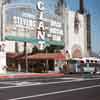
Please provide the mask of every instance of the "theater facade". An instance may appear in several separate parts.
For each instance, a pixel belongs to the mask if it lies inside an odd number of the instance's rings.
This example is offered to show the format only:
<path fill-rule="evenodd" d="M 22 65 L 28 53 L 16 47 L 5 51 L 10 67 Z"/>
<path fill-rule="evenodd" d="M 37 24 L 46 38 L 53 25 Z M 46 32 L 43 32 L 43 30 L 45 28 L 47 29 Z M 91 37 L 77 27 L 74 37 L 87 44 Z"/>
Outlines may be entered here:
<path fill-rule="evenodd" d="M 62 66 L 66 61 L 67 60 L 71 59 L 76 58 L 88 57 L 91 50 L 91 36 L 90 15 L 86 13 L 80 13 L 80 9 L 79 11 L 71 11 L 71 10 L 67 8 L 63 8 L 63 12 L 62 15 L 58 15 L 55 13 L 51 15 L 47 12 L 52 12 L 50 8 L 49 7 L 49 11 L 47 9 L 48 6 L 41 0 L 36 0 L 36 1 L 33 8 L 33 4 L 29 3 L 9 3 L 5 5 L 4 4 L 3 11 L 3 32 L 2 36 L 3 42 L 5 45 L 5 50 L 7 59 L 5 60 L 9 69 L 9 71 L 16 71 L 37 72 L 46 72 L 50 70 L 54 71 L 56 65 L 57 66 Z"/>
<path fill-rule="evenodd" d="M 21 66 L 21 70 L 26 71 L 34 70 L 34 66 L 41 66 L 39 67 L 45 66 L 47 70 L 54 70 L 55 62 L 55 60 L 64 60 L 64 55 L 59 51 L 62 50 L 64 47 L 64 28 L 63 30 L 64 25 L 64 21 L 63 21 L 61 16 L 53 15 L 55 16 L 50 16 L 45 12 L 46 10 L 44 3 L 45 2 L 39 1 L 37 1 L 34 9 L 33 10 L 32 5 L 28 4 L 19 4 L 21 3 L 15 4 L 8 4 L 4 6 L 4 13 L 3 24 L 4 22 L 3 29 L 3 40 L 5 41 L 6 47 L 5 47 L 7 55 L 7 67 L 8 65 L 10 70 L 11 70 L 15 67 L 14 71 L 15 70 L 18 69 L 19 66 Z M 41 70 L 41 68 L 38 69 Z M 36 71 L 38 70 L 36 69 L 35 69 Z"/>

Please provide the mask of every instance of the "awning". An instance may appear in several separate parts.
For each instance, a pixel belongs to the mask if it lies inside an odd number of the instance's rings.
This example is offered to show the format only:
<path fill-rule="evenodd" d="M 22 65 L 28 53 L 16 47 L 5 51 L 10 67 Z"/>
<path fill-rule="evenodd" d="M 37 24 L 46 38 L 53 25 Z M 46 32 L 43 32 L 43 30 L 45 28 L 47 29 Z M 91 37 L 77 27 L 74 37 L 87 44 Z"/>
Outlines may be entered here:
<path fill-rule="evenodd" d="M 23 37 L 11 36 L 5 36 L 5 40 L 15 41 L 22 42 L 26 42 L 34 44 L 37 44 L 38 40 L 33 38 L 27 38 Z"/>
<path fill-rule="evenodd" d="M 29 55 L 28 54 L 27 59 L 32 60 L 47 60 L 45 59 L 52 60 L 65 60 L 65 56 L 61 53 L 36 53 L 38 54 Z M 18 59 L 23 59 L 24 61 L 25 57 L 25 56 L 22 57 Z"/>
<path fill-rule="evenodd" d="M 39 40 L 38 39 L 31 37 L 33 38 L 28 38 L 15 36 L 5 36 L 5 40 L 13 41 L 24 42 L 31 43 L 35 45 L 41 40 Z M 55 41 L 51 40 L 53 41 L 45 40 L 45 42 L 46 46 L 50 45 L 63 46 L 64 46 L 64 41 Z"/>

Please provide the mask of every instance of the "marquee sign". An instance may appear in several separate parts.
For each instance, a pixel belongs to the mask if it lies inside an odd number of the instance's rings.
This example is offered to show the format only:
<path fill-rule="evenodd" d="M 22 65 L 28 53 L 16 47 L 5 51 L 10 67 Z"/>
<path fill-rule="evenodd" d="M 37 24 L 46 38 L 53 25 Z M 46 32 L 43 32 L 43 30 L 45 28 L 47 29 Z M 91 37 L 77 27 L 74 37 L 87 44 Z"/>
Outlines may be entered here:
<path fill-rule="evenodd" d="M 23 13 L 26 13 L 22 11 L 20 14 L 16 12 L 16 13 L 11 13 L 11 9 L 14 12 L 13 9 L 14 8 L 10 9 L 9 8 L 5 10 L 5 20 L 4 31 L 5 37 L 14 37 L 18 38 L 16 37 L 24 38 L 25 41 L 25 38 L 29 39 L 33 38 L 38 40 L 39 46 L 40 44 L 43 48 L 43 46 L 47 40 L 48 43 L 52 41 L 56 42 L 60 42 L 59 43 L 63 41 L 64 44 L 64 39 L 63 24 L 62 19 L 57 17 L 51 16 L 53 17 L 48 16 L 48 17 L 44 15 L 45 11 L 44 13 L 45 6 L 44 8 L 44 3 L 42 1 L 38 1 L 36 7 L 38 11 L 37 10 L 37 14 L 33 15 L 32 14 L 30 15 L 35 16 L 31 18 L 27 16 L 23 16 Z M 27 13 L 25 14 L 30 14 L 28 13 Z"/>

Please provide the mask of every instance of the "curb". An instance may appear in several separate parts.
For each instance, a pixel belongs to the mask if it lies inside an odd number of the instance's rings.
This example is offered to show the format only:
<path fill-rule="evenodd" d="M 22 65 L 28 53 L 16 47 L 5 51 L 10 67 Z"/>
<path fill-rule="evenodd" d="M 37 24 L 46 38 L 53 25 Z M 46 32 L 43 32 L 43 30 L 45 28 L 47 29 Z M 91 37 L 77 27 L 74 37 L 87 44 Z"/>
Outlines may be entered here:
<path fill-rule="evenodd" d="M 50 73 L 42 74 L 44 73 L 32 74 L 28 74 L 24 73 L 26 74 L 22 74 L 12 75 L 1 75 L 0 77 L 1 81 L 3 79 L 11 79 L 24 78 L 28 78 L 41 77 L 57 77 L 64 76 L 64 74 L 62 73 Z"/>

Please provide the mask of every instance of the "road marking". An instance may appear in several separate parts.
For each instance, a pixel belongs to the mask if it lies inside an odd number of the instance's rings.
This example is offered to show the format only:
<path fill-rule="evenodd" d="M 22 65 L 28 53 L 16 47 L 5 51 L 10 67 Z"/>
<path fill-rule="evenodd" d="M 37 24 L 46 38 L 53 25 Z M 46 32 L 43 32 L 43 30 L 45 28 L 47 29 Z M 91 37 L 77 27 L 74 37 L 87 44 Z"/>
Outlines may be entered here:
<path fill-rule="evenodd" d="M 47 81 L 51 80 L 51 79 L 39 79 L 38 82 L 36 82 L 37 81 L 37 78 L 36 81 L 33 80 L 33 81 L 32 80 L 27 80 L 27 81 L 5 81 L 5 82 L 0 82 L 0 84 L 6 84 L 6 85 L 27 85 L 27 84 L 33 84 L 34 83 L 35 84 L 35 83 L 38 83 L 39 84 L 39 83 L 43 83 L 43 82 L 41 82 L 42 81 L 46 80 Z M 68 80 L 68 82 L 72 80 L 81 80 L 82 78 L 66 78 L 66 77 L 63 77 L 63 78 L 54 78 L 53 80 L 55 79 L 60 79 L 60 80 Z M 55 82 L 59 82 L 59 81 L 55 81 Z M 47 83 L 48 84 L 48 82 Z M 39 81 L 40 81 L 40 82 Z M 50 82 L 49 82 L 50 83 Z"/>
<path fill-rule="evenodd" d="M 0 82 L 0 84 L 13 85 L 22 85 L 33 84 L 34 82 L 34 84 L 38 83 L 38 84 L 42 82 L 35 82 L 23 81 L 9 81 L 7 82 Z"/>
<path fill-rule="evenodd" d="M 7 84 L 8 83 L 9 84 L 14 82 L 15 83 L 20 81 L 3 81 L 5 82 L 0 82 L 0 84 Z"/>
<path fill-rule="evenodd" d="M 62 77 L 64 78 L 60 78 L 58 79 L 65 80 L 79 80 L 84 78 L 72 78 Z"/>
<path fill-rule="evenodd" d="M 32 84 L 37 85 L 42 83 L 40 82 L 34 82 L 24 81 L 20 82 L 22 81 L 16 81 L 14 82 L 2 82 L 2 84 L 11 85 L 30 85 Z"/>
<path fill-rule="evenodd" d="M 36 82 L 39 84 L 34 84 L 34 81 L 33 84 L 28 84 L 18 85 L 14 83 L 11 83 L 11 85 L 17 85 L 15 86 L 6 86 L 0 87 L 0 89 L 6 89 L 10 88 L 23 87 L 29 86 L 40 85 L 48 85 L 55 84 L 66 83 L 67 82 L 67 83 L 71 82 L 75 82 L 84 81 L 82 80 L 69 80 L 69 81 L 65 81 L 53 82 L 45 82 L 47 83 L 40 82 Z M 8 84 L 10 84 L 9 82 Z M 19 81 L 19 83 L 20 83 L 20 82 Z"/>
<path fill-rule="evenodd" d="M 22 97 L 9 99 L 7 100 L 17 100 L 26 99 L 40 97 L 46 96 L 50 95 L 48 96 L 52 95 L 64 93 L 73 92 L 83 90 L 94 88 L 100 87 L 100 85 L 94 85 L 85 87 L 70 89 L 61 91 L 52 92 L 48 93 L 44 93 L 30 96 Z"/>
<path fill-rule="evenodd" d="M 33 82 L 37 81 L 50 80 L 61 79 L 61 80 L 64 79 L 68 80 L 73 79 L 79 79 L 81 78 L 71 77 L 72 78 L 67 77 L 64 77 L 60 78 L 55 78 L 43 79 L 45 78 L 41 79 L 35 79 L 31 80 L 33 79 L 29 80 L 25 80 L 28 81 Z M 19 81 L 3 81 L 5 82 L 0 82 L 1 83 L 6 83 L 17 82 L 21 82 Z M 83 79 L 82 77 L 81 79 Z"/>
<path fill-rule="evenodd" d="M 75 79 L 76 79 L 76 78 L 64 77 L 58 79 L 66 80 Z"/>
<path fill-rule="evenodd" d="M 33 84 L 35 83 L 31 84 L 20 85 L 12 86 L 6 86 L 0 87 L 0 89 L 6 89 L 11 88 L 24 87 L 28 86 L 27 87 L 29 86 L 40 85 L 49 85 L 56 84 L 65 83 L 78 82 L 86 81 L 91 80 L 89 81 L 96 80 L 100 79 L 100 78 L 96 78 L 94 79 L 87 79 L 83 80 L 85 79 L 75 80 L 65 81 L 53 82 L 49 82 L 45 83 L 41 82 L 40 83 L 36 82 L 39 84 Z"/>
<path fill-rule="evenodd" d="M 67 81 L 72 80 L 79 80 L 84 78 L 74 78 L 76 77 L 71 78 L 67 77 L 62 77 L 64 78 L 58 78 L 46 79 L 40 79 L 28 80 L 24 81 L 27 82 L 34 82 L 39 81 L 37 82 L 42 81 L 46 80 L 46 81 L 58 79 L 63 80 L 69 80 Z M 22 81 L 2 81 L 4 82 L 0 82 L 0 84 L 7 84 L 5 85 L 9 84 L 7 85 L 11 84 L 9 85 L 15 85 L 17 83 L 24 82 Z"/>
<path fill-rule="evenodd" d="M 40 85 L 42 83 L 40 82 L 30 82 L 25 81 L 21 82 L 15 84 L 20 86 L 27 85 L 34 85 L 32 84 L 36 85 Z"/>
<path fill-rule="evenodd" d="M 10 85 L 14 85 L 19 82 L 0 82 L 0 84 Z"/>

